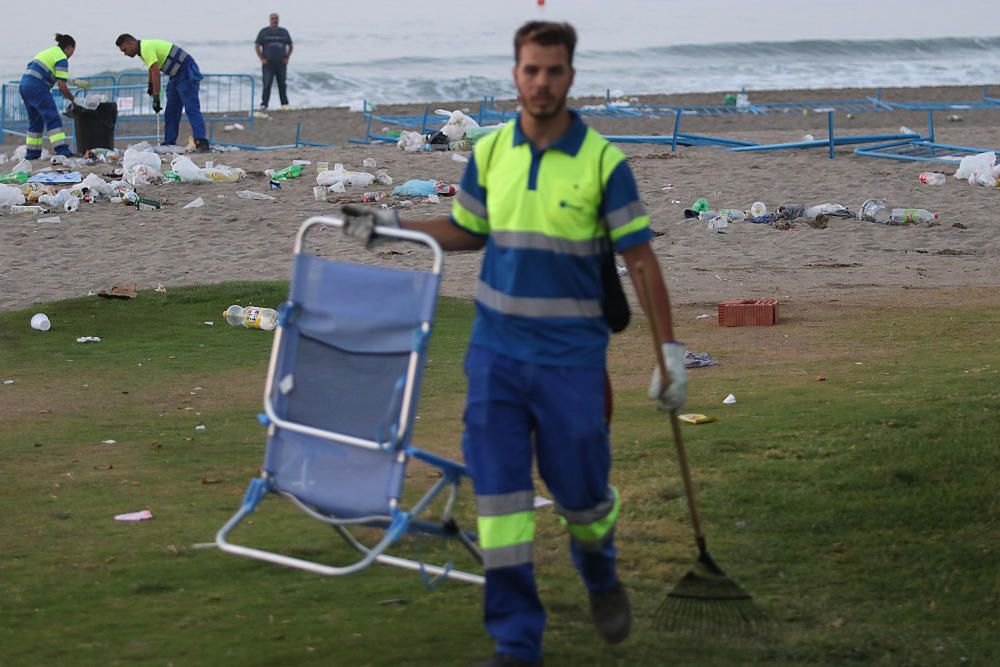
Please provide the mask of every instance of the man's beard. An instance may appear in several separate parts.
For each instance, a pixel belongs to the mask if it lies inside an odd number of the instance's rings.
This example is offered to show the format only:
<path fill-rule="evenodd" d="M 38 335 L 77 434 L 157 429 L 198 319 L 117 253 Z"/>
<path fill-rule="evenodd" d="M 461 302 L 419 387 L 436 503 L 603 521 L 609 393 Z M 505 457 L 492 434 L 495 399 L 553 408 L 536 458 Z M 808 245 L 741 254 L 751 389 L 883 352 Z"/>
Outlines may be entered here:
<path fill-rule="evenodd" d="M 520 94 L 522 110 L 536 120 L 543 121 L 547 121 L 557 117 L 566 110 L 567 100 L 565 94 L 553 110 L 548 111 L 541 110 L 537 111 L 531 109 L 524 95 Z"/>

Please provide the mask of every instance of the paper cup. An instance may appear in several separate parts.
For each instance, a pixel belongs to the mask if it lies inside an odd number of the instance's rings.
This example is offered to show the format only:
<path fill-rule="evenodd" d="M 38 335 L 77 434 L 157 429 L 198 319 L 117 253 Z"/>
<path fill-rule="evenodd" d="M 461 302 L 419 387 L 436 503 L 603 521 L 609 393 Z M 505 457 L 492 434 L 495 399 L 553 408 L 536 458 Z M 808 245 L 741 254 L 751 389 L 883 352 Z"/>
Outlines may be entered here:
<path fill-rule="evenodd" d="M 326 196 L 327 188 L 324 186 L 313 186 L 314 199 L 317 201 L 326 201 Z"/>
<path fill-rule="evenodd" d="M 30 325 L 33 329 L 41 331 L 47 331 L 51 329 L 51 324 L 45 313 L 37 313 L 31 317 Z"/>

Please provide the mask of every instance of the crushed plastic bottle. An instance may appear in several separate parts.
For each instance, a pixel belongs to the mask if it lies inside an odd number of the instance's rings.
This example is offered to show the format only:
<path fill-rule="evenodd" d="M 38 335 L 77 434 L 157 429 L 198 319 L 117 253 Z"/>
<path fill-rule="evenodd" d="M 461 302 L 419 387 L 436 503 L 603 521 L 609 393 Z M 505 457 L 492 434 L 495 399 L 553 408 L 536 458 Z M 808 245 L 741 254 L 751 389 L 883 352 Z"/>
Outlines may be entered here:
<path fill-rule="evenodd" d="M 946 175 L 938 172 L 923 172 L 918 177 L 919 183 L 930 185 L 943 185 L 946 181 Z"/>
<path fill-rule="evenodd" d="M 938 219 L 938 215 L 925 209 L 899 208 L 893 208 L 889 217 L 889 224 L 914 224 L 932 221 Z"/>
<path fill-rule="evenodd" d="M 288 167 L 276 171 L 268 170 L 264 172 L 271 177 L 271 179 L 276 181 L 287 180 L 300 177 L 302 173 L 303 167 L 300 165 L 293 164 Z"/>
<path fill-rule="evenodd" d="M 262 308 L 254 306 L 244 307 L 234 303 L 222 314 L 231 326 L 241 326 L 247 328 L 267 330 L 274 330 L 278 323 L 277 311 L 270 308 Z"/>
<path fill-rule="evenodd" d="M 0 183 L 5 184 L 17 183 L 22 184 L 26 182 L 29 176 L 29 172 L 19 171 L 15 171 L 8 173 L 0 174 Z"/>
<path fill-rule="evenodd" d="M 236 193 L 239 198 L 254 200 L 273 200 L 276 198 L 270 195 L 247 190 L 243 190 Z"/>

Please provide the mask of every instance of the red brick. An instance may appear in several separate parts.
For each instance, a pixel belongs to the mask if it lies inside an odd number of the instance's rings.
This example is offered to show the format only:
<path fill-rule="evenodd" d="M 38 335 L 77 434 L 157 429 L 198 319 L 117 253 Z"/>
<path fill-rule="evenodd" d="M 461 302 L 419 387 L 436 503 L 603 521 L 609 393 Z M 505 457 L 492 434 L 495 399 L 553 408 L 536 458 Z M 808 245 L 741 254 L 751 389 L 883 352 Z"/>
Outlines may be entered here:
<path fill-rule="evenodd" d="M 720 302 L 718 306 L 718 318 L 720 326 L 738 326 L 775 325 L 778 319 L 778 299 L 737 299 Z"/>

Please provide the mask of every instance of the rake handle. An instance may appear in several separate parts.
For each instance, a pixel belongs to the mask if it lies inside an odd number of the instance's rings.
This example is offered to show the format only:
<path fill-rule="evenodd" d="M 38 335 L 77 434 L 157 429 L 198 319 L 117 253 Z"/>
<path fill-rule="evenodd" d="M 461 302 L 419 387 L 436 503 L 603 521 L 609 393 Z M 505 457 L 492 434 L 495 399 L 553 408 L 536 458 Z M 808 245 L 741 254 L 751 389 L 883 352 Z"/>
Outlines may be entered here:
<path fill-rule="evenodd" d="M 677 453 L 678 462 L 681 472 L 690 516 L 696 540 L 700 550 L 704 551 L 705 540 L 702 533 L 686 451 L 684 446 L 678 416 L 673 412 L 669 412 L 669 420 Z M 635 264 L 634 270 L 641 285 L 643 297 L 651 323 L 650 330 L 653 339 L 657 363 L 663 380 L 669 382 L 670 375 L 667 369 L 662 349 L 662 345 L 658 329 L 659 323 L 659 313 L 650 288 L 644 266 L 641 261 Z"/>

